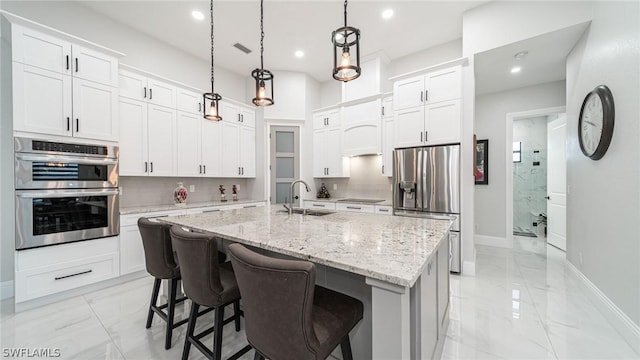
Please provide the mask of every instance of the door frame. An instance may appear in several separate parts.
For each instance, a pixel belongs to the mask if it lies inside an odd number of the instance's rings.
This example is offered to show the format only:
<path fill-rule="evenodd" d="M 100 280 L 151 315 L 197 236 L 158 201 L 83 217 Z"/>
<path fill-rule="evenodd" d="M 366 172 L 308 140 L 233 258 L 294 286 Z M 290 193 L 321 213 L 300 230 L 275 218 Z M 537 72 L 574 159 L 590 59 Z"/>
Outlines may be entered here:
<path fill-rule="evenodd" d="M 271 156 L 271 149 L 269 136 L 272 126 L 283 127 L 294 127 L 298 128 L 299 140 L 299 145 L 298 152 L 299 150 L 298 162 L 299 176 L 303 178 L 302 159 L 302 149 L 304 125 L 304 121 L 298 122 L 278 120 L 273 120 L 265 119 L 266 132 L 265 135 L 265 144 L 266 150 L 264 159 L 265 163 L 264 170 L 265 182 L 264 184 L 266 197 L 265 197 L 267 204 L 271 203 L 270 197 L 276 195 L 271 193 L 271 171 L 269 167 Z"/>
<path fill-rule="evenodd" d="M 566 106 L 560 106 L 556 107 L 543 108 L 519 112 L 506 113 L 506 142 L 505 146 L 506 176 L 506 184 L 505 188 L 506 194 L 506 222 L 505 226 L 506 232 L 504 247 L 509 248 L 513 248 L 513 162 L 513 151 L 512 147 L 513 139 L 513 121 L 527 118 L 545 116 L 561 113 L 566 113 Z"/>

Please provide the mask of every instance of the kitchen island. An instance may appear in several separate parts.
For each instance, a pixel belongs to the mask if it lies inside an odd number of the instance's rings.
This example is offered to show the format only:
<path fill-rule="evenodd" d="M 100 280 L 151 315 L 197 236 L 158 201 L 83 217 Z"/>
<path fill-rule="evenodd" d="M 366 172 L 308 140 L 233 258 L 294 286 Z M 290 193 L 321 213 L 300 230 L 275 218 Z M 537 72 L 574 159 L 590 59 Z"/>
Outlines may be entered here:
<path fill-rule="evenodd" d="M 166 217 L 159 220 L 200 232 L 214 234 L 226 240 L 265 250 L 276 256 L 282 255 L 314 262 L 318 267 L 317 283 L 358 298 L 365 304 L 365 318 L 351 333 L 355 359 L 428 359 L 440 352 L 448 322 L 449 287 L 448 282 L 448 233 L 450 221 L 340 212 L 319 216 L 291 214 L 281 211 L 281 207 L 267 207 L 240 209 L 223 212 Z"/>

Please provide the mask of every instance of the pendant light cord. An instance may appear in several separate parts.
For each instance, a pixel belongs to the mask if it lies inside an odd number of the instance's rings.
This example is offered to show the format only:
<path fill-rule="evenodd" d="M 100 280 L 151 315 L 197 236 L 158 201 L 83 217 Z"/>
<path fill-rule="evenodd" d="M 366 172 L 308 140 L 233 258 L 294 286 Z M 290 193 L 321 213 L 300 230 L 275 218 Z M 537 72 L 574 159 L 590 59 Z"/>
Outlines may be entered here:
<path fill-rule="evenodd" d="M 260 7 L 260 27 L 261 33 L 260 48 L 261 54 L 260 52 L 261 60 L 261 70 L 264 70 L 263 59 L 263 50 L 264 52 L 263 45 L 264 39 L 265 33 L 264 35 L 263 18 L 263 1 L 265 0 L 261 0 Z"/>
<path fill-rule="evenodd" d="M 213 97 L 214 91 L 214 25 L 213 4 L 213 0 L 211 0 L 210 5 L 210 9 L 211 35 L 210 33 L 211 41 L 211 86 L 212 90 L 211 91 Z"/>
<path fill-rule="evenodd" d="M 347 4 L 348 2 L 349 1 L 345 0 L 344 5 L 344 26 L 347 27 Z"/>

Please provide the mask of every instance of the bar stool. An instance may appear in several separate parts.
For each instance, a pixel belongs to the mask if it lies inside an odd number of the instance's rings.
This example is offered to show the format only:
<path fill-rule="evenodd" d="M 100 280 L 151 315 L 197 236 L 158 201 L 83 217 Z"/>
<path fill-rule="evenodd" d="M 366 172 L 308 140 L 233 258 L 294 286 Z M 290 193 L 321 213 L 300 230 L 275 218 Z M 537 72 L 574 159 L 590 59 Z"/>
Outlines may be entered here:
<path fill-rule="evenodd" d="M 348 332 L 363 318 L 363 303 L 349 296 L 315 285 L 316 270 L 313 263 L 306 261 L 276 259 L 258 254 L 239 244 L 234 244 L 229 247 L 228 255 L 231 259 L 243 300 L 246 334 L 250 345 L 256 350 L 255 359 L 288 360 L 315 360 L 326 359 L 339 344 L 344 360 L 353 360 Z"/>
<path fill-rule="evenodd" d="M 191 344 L 199 350 L 209 359 L 221 360 L 223 326 L 231 321 L 235 322 L 235 330 L 240 332 L 240 320 L 241 312 L 239 306 L 240 294 L 233 270 L 230 262 L 219 263 L 219 256 L 217 238 L 203 234 L 188 232 L 177 226 L 173 226 L 170 231 L 171 236 L 181 267 L 183 285 L 185 293 L 192 302 L 187 332 L 182 356 L 183 360 L 188 359 Z M 194 335 L 199 306 L 215 308 L 215 326 Z M 199 339 L 215 331 L 214 338 L 213 351 L 209 350 Z M 224 320 L 224 307 L 233 304 L 234 315 Z M 248 345 L 229 358 L 237 359 L 252 348 Z"/>
<path fill-rule="evenodd" d="M 174 323 L 175 305 L 182 302 L 187 299 L 183 297 L 176 299 L 177 295 L 178 282 L 180 279 L 180 269 L 175 260 L 170 237 L 170 225 L 151 221 L 144 217 L 138 219 L 138 225 L 142 240 L 144 249 L 145 261 L 148 273 L 155 278 L 148 314 L 146 325 L 147 330 L 151 327 L 154 314 L 156 314 L 167 323 L 165 337 L 165 350 L 171 347 L 172 330 L 177 327 L 187 323 L 188 319 L 184 319 Z M 156 305 L 161 283 L 164 279 L 168 280 L 169 290 L 168 298 L 166 303 L 159 306 Z M 167 309 L 166 313 L 162 310 Z"/>

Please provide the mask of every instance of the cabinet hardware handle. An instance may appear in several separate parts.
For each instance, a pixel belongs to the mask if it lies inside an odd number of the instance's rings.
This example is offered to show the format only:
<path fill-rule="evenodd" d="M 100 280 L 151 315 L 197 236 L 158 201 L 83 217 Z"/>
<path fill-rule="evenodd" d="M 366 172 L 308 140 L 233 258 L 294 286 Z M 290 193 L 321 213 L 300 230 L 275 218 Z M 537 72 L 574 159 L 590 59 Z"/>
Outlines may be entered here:
<path fill-rule="evenodd" d="M 149 98 L 151 101 L 152 97 L 152 88 L 149 88 Z"/>
<path fill-rule="evenodd" d="M 76 118 L 76 132 L 79 132 L 79 118 Z"/>
<path fill-rule="evenodd" d="M 201 103 L 198 103 L 198 112 L 199 112 L 203 111 L 201 109 Z"/>
<path fill-rule="evenodd" d="M 428 138 L 428 131 L 425 131 L 425 142 L 429 141 L 427 140 Z"/>
<path fill-rule="evenodd" d="M 244 167 L 241 167 L 242 173 L 241 171 L 241 175 L 244 175 Z"/>
<path fill-rule="evenodd" d="M 424 91 L 421 91 L 420 96 L 420 102 L 423 102 Z"/>
<path fill-rule="evenodd" d="M 241 173 L 241 170 L 240 169 L 242 168 L 238 167 L 238 175 L 242 174 Z"/>
<path fill-rule="evenodd" d="M 428 102 L 428 90 L 425 90 L 425 102 Z"/>
<path fill-rule="evenodd" d="M 71 130 L 70 129 L 70 117 L 68 117 L 66 118 L 67 122 L 67 131 Z"/>
<path fill-rule="evenodd" d="M 142 97 L 147 98 L 147 87 L 144 87 L 144 96 Z"/>
<path fill-rule="evenodd" d="M 241 115 L 241 121 L 243 124 L 244 121 L 244 117 L 242 113 Z"/>
<path fill-rule="evenodd" d="M 385 110 L 384 106 L 382 106 L 381 111 L 381 115 L 384 116 L 385 114 Z"/>
<path fill-rule="evenodd" d="M 423 132 L 420 132 L 420 142 L 423 142 Z"/>
<path fill-rule="evenodd" d="M 92 272 L 91 268 L 90 270 L 88 270 L 80 272 L 73 274 L 57 277 L 54 278 L 54 280 L 59 280 L 63 279 L 80 275 L 87 274 Z"/>
<path fill-rule="evenodd" d="M 243 208 L 254 208 L 258 206 L 255 205 L 246 205 L 248 206 L 243 206 Z"/>
<path fill-rule="evenodd" d="M 150 162 L 150 171 L 152 174 L 153 170 L 153 162 Z"/>
<path fill-rule="evenodd" d="M 382 165 L 382 172 L 384 175 L 384 165 Z"/>
<path fill-rule="evenodd" d="M 386 209 L 378 209 L 379 212 L 387 212 L 390 210 Z"/>
<path fill-rule="evenodd" d="M 147 173 L 148 171 L 148 162 L 144 162 L 145 166 L 145 168 L 144 172 Z"/>
<path fill-rule="evenodd" d="M 76 68 L 75 70 L 76 74 L 79 70 L 78 59 L 76 56 L 75 61 L 75 68 Z"/>
<path fill-rule="evenodd" d="M 216 210 L 206 210 L 202 212 L 205 213 L 209 213 L 216 212 L 220 212 L 220 210 L 218 209 L 214 209 Z"/>
<path fill-rule="evenodd" d="M 202 174 L 202 165 L 199 165 L 199 174 Z"/>
<path fill-rule="evenodd" d="M 69 62 L 69 55 L 66 55 L 66 70 L 69 70 L 70 65 Z"/>
<path fill-rule="evenodd" d="M 312 206 L 317 207 L 323 207 L 323 208 L 326 206 L 319 204 L 312 204 Z"/>
<path fill-rule="evenodd" d="M 206 165 L 203 165 L 203 173 L 206 174 Z"/>
<path fill-rule="evenodd" d="M 345 208 L 350 209 L 361 210 L 361 207 L 348 206 Z"/>

